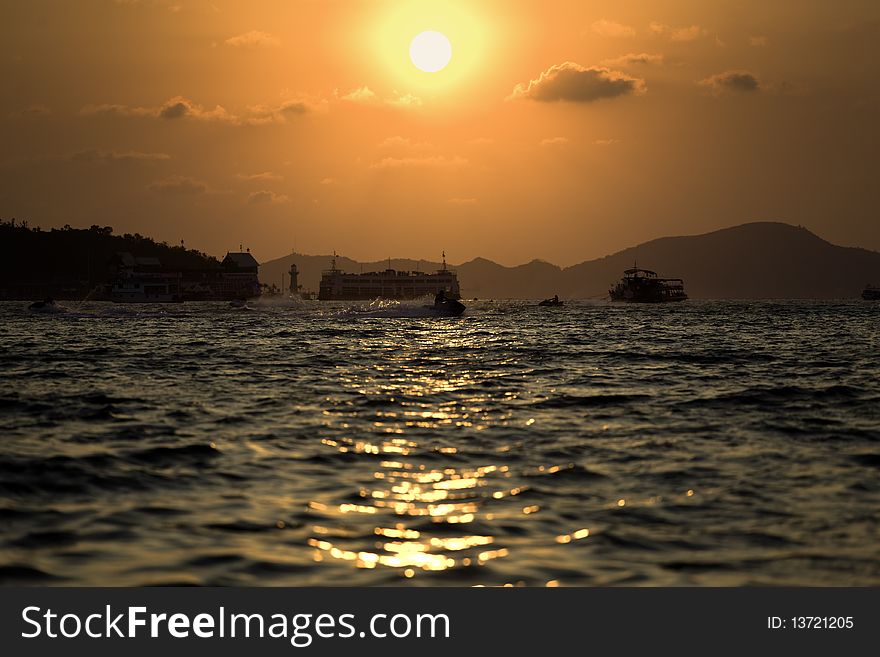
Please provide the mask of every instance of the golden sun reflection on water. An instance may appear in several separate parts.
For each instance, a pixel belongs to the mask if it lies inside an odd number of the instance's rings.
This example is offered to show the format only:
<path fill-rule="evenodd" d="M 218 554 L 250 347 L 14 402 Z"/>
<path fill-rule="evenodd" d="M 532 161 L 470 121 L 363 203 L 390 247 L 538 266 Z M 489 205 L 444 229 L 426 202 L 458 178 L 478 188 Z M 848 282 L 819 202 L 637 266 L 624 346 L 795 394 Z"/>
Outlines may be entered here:
<path fill-rule="evenodd" d="M 520 493 L 523 487 L 503 486 L 510 474 L 506 465 L 448 466 L 438 456 L 457 457 L 459 449 L 438 443 L 437 436 L 460 430 L 481 431 L 491 424 L 503 423 L 507 417 L 489 416 L 485 408 L 490 400 L 484 395 L 470 395 L 454 404 L 427 405 L 425 398 L 461 390 L 474 382 L 467 372 L 454 377 L 442 376 L 438 368 L 406 368 L 409 374 L 390 380 L 369 374 L 348 374 L 343 385 L 370 400 L 387 400 L 398 408 L 369 410 L 371 433 L 355 437 L 340 435 L 338 429 L 346 429 L 352 414 L 365 413 L 356 408 L 341 408 L 337 414 L 327 412 L 325 426 L 337 431 L 321 440 L 322 444 L 341 453 L 381 458 L 370 482 L 357 488 L 358 501 L 312 501 L 309 512 L 320 517 L 309 540 L 316 562 L 328 558 L 351 563 L 358 568 L 389 567 L 410 578 L 420 571 L 442 571 L 457 567 L 479 566 L 510 555 L 508 547 L 495 545 L 498 538 L 474 526 L 479 520 L 491 518 L 484 504 Z M 371 538 L 347 528 L 363 523 L 346 523 L 350 515 L 375 516 Z M 434 436 L 429 445 L 418 442 L 428 431 Z M 424 457 L 438 461 L 437 465 L 415 461 Z"/>
<path fill-rule="evenodd" d="M 470 463 L 473 441 L 480 440 L 481 431 L 511 428 L 519 394 L 506 390 L 477 390 L 474 383 L 502 375 L 463 368 L 455 373 L 447 372 L 441 355 L 420 358 L 417 366 L 403 350 L 393 356 L 395 375 L 390 377 L 378 368 L 346 372 L 341 379 L 345 390 L 324 412 L 322 446 L 345 455 L 353 473 L 351 488 L 311 501 L 308 512 L 316 519 L 308 540 L 315 563 L 348 564 L 357 569 L 389 569 L 408 579 L 432 572 L 460 569 L 467 578 L 467 569 L 497 566 L 522 545 L 522 522 L 543 528 L 533 535 L 543 535 L 543 545 L 531 554 L 549 555 L 563 543 L 579 542 L 591 535 L 587 528 L 576 528 L 560 536 L 549 527 L 554 521 L 535 500 L 520 503 L 516 497 L 532 489 L 523 482 L 524 472 L 511 473 L 509 453 L 521 446 L 504 438 L 491 447 L 501 462 L 487 463 L 486 447 L 477 446 L 481 463 Z M 565 476 L 574 463 L 538 465 L 524 476 Z M 534 416 L 517 421 L 517 430 L 541 431 Z M 505 577 L 503 565 L 489 580 Z M 439 345 L 437 335 L 429 335 L 424 341 Z M 548 586 L 559 586 L 559 580 L 547 580 Z M 353 434 L 354 426 L 368 427 Z M 443 342 L 443 350 L 455 346 Z"/>
<path fill-rule="evenodd" d="M 507 556 L 510 552 L 505 547 L 486 549 L 496 541 L 494 536 L 467 531 L 467 525 L 473 522 L 479 512 L 483 493 L 480 489 L 489 485 L 489 475 L 505 477 L 508 468 L 491 465 L 471 469 L 433 468 L 400 461 L 384 460 L 374 475 L 375 487 L 359 489 L 362 504 L 344 503 L 333 506 L 313 501 L 309 509 L 322 515 L 327 522 L 339 521 L 347 514 L 376 515 L 387 521 L 372 528 L 376 540 L 369 549 L 354 549 L 344 531 L 331 529 L 324 524 L 316 524 L 308 544 L 314 548 L 316 560 L 322 560 L 327 556 L 339 560 L 352 562 L 357 568 L 374 568 L 381 566 L 405 570 L 404 575 L 410 577 L 415 574 L 414 570 L 439 571 L 459 566 L 465 567 L 485 564 L 489 561 Z M 379 453 L 387 453 L 388 442 L 375 446 Z M 449 526 L 461 526 L 462 531 L 449 536 Z M 410 523 L 427 519 L 416 529 Z M 484 496 L 492 499 L 501 490 Z"/>

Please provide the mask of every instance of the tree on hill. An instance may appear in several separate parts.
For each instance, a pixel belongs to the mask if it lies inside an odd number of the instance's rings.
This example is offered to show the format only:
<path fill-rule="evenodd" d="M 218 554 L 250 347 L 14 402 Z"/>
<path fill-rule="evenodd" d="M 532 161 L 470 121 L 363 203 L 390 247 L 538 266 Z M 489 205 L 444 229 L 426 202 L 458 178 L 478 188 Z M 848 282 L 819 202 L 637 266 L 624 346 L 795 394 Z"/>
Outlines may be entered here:
<path fill-rule="evenodd" d="M 44 231 L 39 228 L 30 228 L 28 222 L 12 220 L 0 222 L 0 285 L 13 285 L 17 283 L 62 282 L 69 284 L 92 285 L 106 281 L 111 274 L 109 270 L 118 253 L 127 252 L 136 257 L 157 257 L 165 269 L 173 271 L 216 268 L 221 263 L 215 258 L 195 249 L 186 249 L 184 245 L 170 246 L 139 234 L 113 235 L 113 227 L 93 225 L 87 229 L 76 229 L 67 224 L 63 228 Z"/>

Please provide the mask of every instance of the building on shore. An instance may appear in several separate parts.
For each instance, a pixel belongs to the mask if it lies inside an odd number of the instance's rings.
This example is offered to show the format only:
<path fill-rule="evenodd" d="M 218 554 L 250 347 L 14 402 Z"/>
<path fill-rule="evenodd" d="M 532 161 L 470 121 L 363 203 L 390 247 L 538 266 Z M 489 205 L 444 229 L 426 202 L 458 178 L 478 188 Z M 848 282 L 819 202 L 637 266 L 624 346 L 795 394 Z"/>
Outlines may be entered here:
<path fill-rule="evenodd" d="M 109 300 L 120 303 L 201 301 L 246 299 L 260 296 L 258 276 L 259 264 L 249 252 L 229 252 L 219 267 L 173 271 L 165 269 L 158 258 L 147 258 L 135 257 L 128 253 L 118 253 L 113 265 L 114 273 L 108 286 L 106 296 Z"/>

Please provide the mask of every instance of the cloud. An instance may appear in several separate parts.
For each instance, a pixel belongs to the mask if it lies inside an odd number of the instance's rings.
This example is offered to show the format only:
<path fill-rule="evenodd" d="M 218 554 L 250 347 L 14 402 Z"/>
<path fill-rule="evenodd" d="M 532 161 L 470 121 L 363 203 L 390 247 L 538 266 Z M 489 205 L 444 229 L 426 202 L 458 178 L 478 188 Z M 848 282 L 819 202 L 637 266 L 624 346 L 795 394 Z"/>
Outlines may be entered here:
<path fill-rule="evenodd" d="M 697 25 L 692 25 L 692 26 L 680 28 L 673 30 L 670 35 L 670 40 L 674 42 L 688 42 L 693 41 L 707 34 L 706 30 Z"/>
<path fill-rule="evenodd" d="M 384 100 L 386 104 L 397 107 L 405 108 L 422 106 L 422 100 L 418 97 L 410 93 L 405 94 L 401 94 L 395 90 L 393 93 L 396 95 L 392 98 Z"/>
<path fill-rule="evenodd" d="M 237 179 L 245 181 L 279 181 L 284 178 L 280 175 L 270 171 L 257 173 L 249 174 L 239 173 L 234 175 Z"/>
<path fill-rule="evenodd" d="M 620 140 L 615 138 L 608 138 L 606 139 L 598 139 L 593 141 L 593 144 L 599 146 L 609 146 L 620 142 Z"/>
<path fill-rule="evenodd" d="M 121 104 L 90 104 L 81 108 L 80 115 L 85 116 L 111 115 L 122 116 L 146 116 L 155 115 L 155 111 L 145 108 L 132 107 Z"/>
<path fill-rule="evenodd" d="M 318 182 L 322 185 L 328 186 L 337 184 L 338 182 L 335 178 L 329 177 L 325 177 Z"/>
<path fill-rule="evenodd" d="M 189 177 L 179 176 L 169 176 L 171 177 L 156 181 L 148 185 L 148 189 L 156 193 L 168 195 L 199 195 L 209 192 L 209 186 L 203 182 Z"/>
<path fill-rule="evenodd" d="M 708 31 L 698 25 L 694 25 L 678 28 L 657 22 L 652 22 L 649 26 L 649 30 L 656 35 L 663 36 L 674 42 L 690 42 L 708 34 Z"/>
<path fill-rule="evenodd" d="M 555 136 L 557 137 L 546 138 L 540 141 L 540 145 L 546 147 L 550 146 L 557 147 L 561 147 L 566 145 L 569 143 L 569 139 L 565 137 L 561 136 Z"/>
<path fill-rule="evenodd" d="M 700 81 L 699 84 L 705 86 L 717 95 L 726 92 L 742 92 L 747 93 L 756 92 L 761 90 L 761 85 L 757 77 L 750 72 L 741 70 L 739 71 L 728 71 L 713 75 Z"/>
<path fill-rule="evenodd" d="M 431 144 L 427 142 L 416 142 L 407 137 L 397 136 L 393 136 L 385 139 L 377 145 L 379 149 L 417 149 L 432 148 Z"/>
<path fill-rule="evenodd" d="M 290 202 L 289 196 L 282 194 L 278 194 L 269 190 L 258 190 L 250 193 L 247 198 L 247 202 L 250 204 L 278 204 Z"/>
<path fill-rule="evenodd" d="M 51 109 L 45 105 L 41 104 L 32 104 L 19 110 L 8 113 L 9 118 L 40 117 L 43 117 L 51 115 Z"/>
<path fill-rule="evenodd" d="M 382 159 L 372 164 L 370 168 L 384 170 L 393 169 L 416 168 L 434 168 L 451 169 L 462 168 L 468 166 L 468 160 L 457 156 L 450 158 L 443 156 L 417 157 L 404 157 L 400 158 L 388 157 Z"/>
<path fill-rule="evenodd" d="M 238 120 L 240 124 L 247 125 L 285 124 L 289 118 L 302 115 L 307 113 L 313 108 L 304 101 L 296 100 L 288 100 L 274 106 L 264 105 L 258 105 L 248 106 L 247 111 L 247 115 Z"/>
<path fill-rule="evenodd" d="M 395 90 L 393 97 L 383 99 L 367 86 L 361 86 L 344 95 L 340 96 L 341 100 L 360 104 L 377 106 L 386 105 L 405 109 L 420 106 L 423 104 L 421 99 L 411 94 L 401 94 Z"/>
<path fill-rule="evenodd" d="M 81 116 L 99 116 L 106 115 L 122 117 L 152 118 L 170 121 L 176 121 L 184 119 L 206 122 L 215 122 L 229 125 L 250 126 L 286 123 L 288 118 L 304 114 L 311 110 L 312 106 L 302 100 L 286 100 L 277 105 L 256 105 L 248 106 L 242 115 L 232 114 L 219 104 L 212 109 L 208 109 L 183 96 L 175 96 L 157 107 L 134 107 L 122 104 L 109 104 L 87 105 L 80 110 Z"/>
<path fill-rule="evenodd" d="M 449 198 L 446 202 L 451 205 L 460 206 L 472 206 L 478 203 L 478 198 L 462 198 L 456 197 L 454 198 Z"/>
<path fill-rule="evenodd" d="M 137 7 L 138 6 L 145 7 L 166 8 L 175 13 L 181 9 L 181 7 L 177 5 L 169 5 L 170 0 L 113 0 L 114 4 L 121 6 Z"/>
<path fill-rule="evenodd" d="M 138 162 L 163 161 L 171 159 L 170 155 L 164 153 L 156 152 L 124 151 L 126 152 L 109 151 L 105 151 L 94 149 L 89 149 L 76 152 L 70 155 L 69 160 L 77 162 Z"/>
<path fill-rule="evenodd" d="M 214 121 L 235 122 L 237 119 L 226 111 L 222 106 L 218 105 L 212 110 L 207 110 L 188 99 L 181 96 L 177 96 L 165 102 L 158 110 L 157 116 L 163 119 L 172 120 L 186 117 L 206 121 Z"/>
<path fill-rule="evenodd" d="M 554 65 L 527 84 L 518 84 L 507 100 L 523 98 L 544 102 L 562 101 L 586 103 L 602 99 L 634 94 L 642 94 L 647 90 L 644 80 L 632 77 L 621 72 L 602 67 L 586 68 L 572 62 L 565 62 L 558 65 Z"/>
<path fill-rule="evenodd" d="M 362 86 L 353 90 L 347 94 L 341 96 L 342 100 L 359 103 L 370 104 L 379 103 L 380 101 L 378 95 L 366 86 Z"/>
<path fill-rule="evenodd" d="M 603 18 L 592 23 L 591 28 L 593 32 L 601 36 L 616 38 L 627 37 L 632 37 L 636 35 L 635 29 L 631 27 L 612 20 L 605 19 Z"/>
<path fill-rule="evenodd" d="M 637 65 L 662 65 L 665 57 L 661 54 L 639 53 L 629 53 L 618 57 L 604 60 L 602 64 L 609 67 L 623 67 Z"/>
<path fill-rule="evenodd" d="M 751 36 L 749 39 L 749 45 L 753 47 L 764 47 L 768 45 L 769 41 L 768 37 L 764 36 Z"/>
<path fill-rule="evenodd" d="M 255 49 L 259 48 L 276 47 L 281 45 L 280 39 L 266 32 L 256 30 L 252 30 L 242 34 L 231 37 L 225 40 L 225 45 L 237 48 Z"/>
<path fill-rule="evenodd" d="M 123 117 L 144 117 L 171 120 L 186 118 L 208 121 L 235 122 L 237 118 L 229 113 L 220 105 L 209 111 L 184 96 L 176 96 L 166 101 L 158 107 L 134 107 L 122 104 L 98 104 L 86 105 L 80 110 L 80 114 L 84 116 L 113 115 Z"/>
<path fill-rule="evenodd" d="M 192 113 L 191 111 L 193 107 L 192 104 L 184 100 L 179 100 L 175 101 L 171 101 L 159 109 L 159 118 L 172 119 L 181 118 Z"/>

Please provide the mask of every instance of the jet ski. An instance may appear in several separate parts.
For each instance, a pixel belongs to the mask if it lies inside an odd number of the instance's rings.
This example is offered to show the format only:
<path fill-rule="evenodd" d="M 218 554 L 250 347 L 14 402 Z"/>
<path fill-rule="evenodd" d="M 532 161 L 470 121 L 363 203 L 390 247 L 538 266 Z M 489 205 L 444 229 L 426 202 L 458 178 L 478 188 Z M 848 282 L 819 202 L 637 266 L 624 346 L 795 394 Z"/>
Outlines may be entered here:
<path fill-rule="evenodd" d="M 424 307 L 433 311 L 436 316 L 460 316 L 466 308 L 463 304 L 456 300 L 446 299 L 445 300 L 437 302 L 433 305 L 426 305 Z"/>
<path fill-rule="evenodd" d="M 28 307 L 29 310 L 33 312 L 46 313 L 58 313 L 63 312 L 66 310 L 60 306 L 51 298 L 47 298 L 44 300 L 31 303 Z"/>
<path fill-rule="evenodd" d="M 564 302 L 559 300 L 558 296 L 554 296 L 556 297 L 546 299 L 537 304 L 542 307 L 560 307 L 564 305 Z"/>

